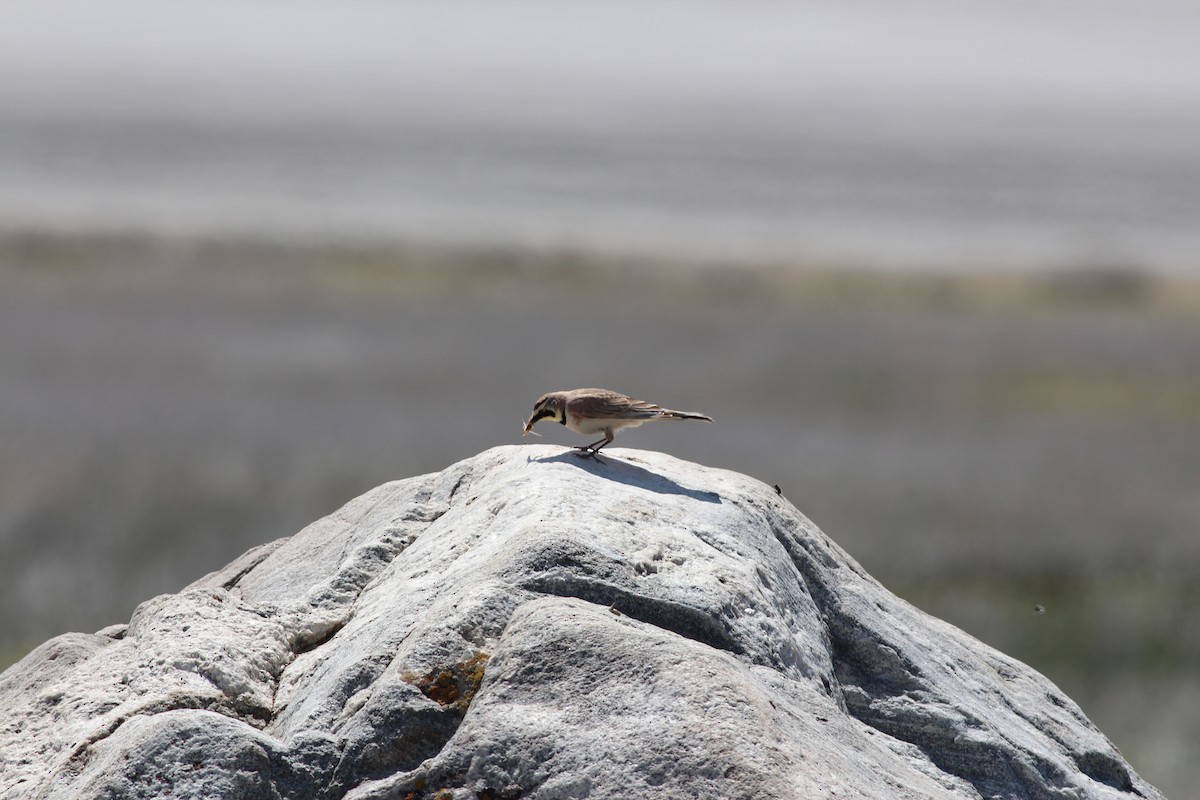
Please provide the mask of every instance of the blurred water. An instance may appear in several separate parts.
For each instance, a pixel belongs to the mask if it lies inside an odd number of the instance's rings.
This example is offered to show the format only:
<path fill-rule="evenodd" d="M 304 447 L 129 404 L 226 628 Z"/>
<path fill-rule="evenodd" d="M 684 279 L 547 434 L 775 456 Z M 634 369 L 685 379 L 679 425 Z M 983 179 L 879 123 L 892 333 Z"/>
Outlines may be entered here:
<path fill-rule="evenodd" d="M 452 3 L 110 2 L 102 5 L 73 1 L 8 3 L 0 13 L 0 229 L 124 230 L 642 251 L 734 261 L 772 259 L 895 268 L 1098 267 L 1200 274 L 1200 5 L 1178 2 L 849 2 Z"/>

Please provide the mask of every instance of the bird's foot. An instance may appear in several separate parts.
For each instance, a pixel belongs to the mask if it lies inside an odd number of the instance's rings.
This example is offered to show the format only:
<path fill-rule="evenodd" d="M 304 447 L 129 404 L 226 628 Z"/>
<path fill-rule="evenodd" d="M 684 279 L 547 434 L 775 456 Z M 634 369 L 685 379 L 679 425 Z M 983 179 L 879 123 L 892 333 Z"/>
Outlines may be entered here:
<path fill-rule="evenodd" d="M 603 459 L 599 456 L 599 450 L 589 445 L 584 446 L 577 446 L 573 449 L 577 450 L 577 455 L 582 458 L 591 458 L 601 463 L 605 463 Z"/>

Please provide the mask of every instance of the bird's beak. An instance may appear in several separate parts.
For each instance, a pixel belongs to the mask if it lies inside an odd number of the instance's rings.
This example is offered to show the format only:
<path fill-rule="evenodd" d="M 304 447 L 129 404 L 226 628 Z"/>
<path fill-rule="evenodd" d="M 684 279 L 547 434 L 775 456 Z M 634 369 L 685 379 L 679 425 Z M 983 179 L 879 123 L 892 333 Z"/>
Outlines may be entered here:
<path fill-rule="evenodd" d="M 540 435 L 532 430 L 539 418 L 535 415 L 523 424 L 523 436 L 534 432 L 534 435 Z"/>

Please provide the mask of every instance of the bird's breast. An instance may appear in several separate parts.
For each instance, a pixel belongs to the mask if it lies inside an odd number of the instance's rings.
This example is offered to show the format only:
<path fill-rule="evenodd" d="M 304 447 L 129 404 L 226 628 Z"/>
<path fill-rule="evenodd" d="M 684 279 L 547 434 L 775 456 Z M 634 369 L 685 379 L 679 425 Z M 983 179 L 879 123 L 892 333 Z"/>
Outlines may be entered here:
<path fill-rule="evenodd" d="M 605 420 L 594 418 L 584 417 L 568 412 L 566 415 L 566 424 L 569 429 L 577 433 L 585 435 L 591 435 L 602 432 L 606 426 Z"/>

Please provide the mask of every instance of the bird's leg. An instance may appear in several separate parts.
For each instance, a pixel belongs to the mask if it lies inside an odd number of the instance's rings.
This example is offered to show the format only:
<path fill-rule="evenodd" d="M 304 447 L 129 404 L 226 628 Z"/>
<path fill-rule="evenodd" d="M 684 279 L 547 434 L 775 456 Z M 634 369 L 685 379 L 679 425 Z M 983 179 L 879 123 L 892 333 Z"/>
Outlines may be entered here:
<path fill-rule="evenodd" d="M 574 446 L 580 456 L 593 458 L 597 456 L 599 449 L 598 445 L 602 446 L 605 440 L 601 439 L 594 443 L 588 445 Z"/>
<path fill-rule="evenodd" d="M 612 430 L 608 429 L 604 438 L 601 439 L 588 445 L 578 446 L 575 449 L 579 450 L 581 456 L 586 457 L 598 458 L 599 450 L 613 441 L 614 436 Z"/>

